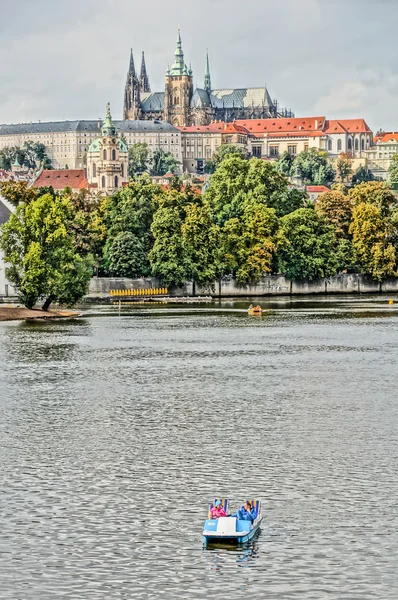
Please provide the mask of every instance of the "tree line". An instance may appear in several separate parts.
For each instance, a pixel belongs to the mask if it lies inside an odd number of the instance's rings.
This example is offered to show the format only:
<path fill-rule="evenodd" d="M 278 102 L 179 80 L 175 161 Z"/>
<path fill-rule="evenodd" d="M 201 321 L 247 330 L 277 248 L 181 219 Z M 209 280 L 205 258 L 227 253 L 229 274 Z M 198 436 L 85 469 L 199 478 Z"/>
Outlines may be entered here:
<path fill-rule="evenodd" d="M 11 172 L 12 166 L 17 159 L 20 165 L 29 169 L 36 169 L 40 164 L 45 169 L 52 169 L 52 162 L 46 152 L 46 146 L 42 143 L 38 142 L 26 141 L 21 148 L 21 146 L 6 147 L 0 150 L 0 168 Z"/>
<path fill-rule="evenodd" d="M 240 285 L 257 282 L 265 274 L 282 274 L 291 279 L 311 280 L 327 277 L 343 272 L 358 272 L 378 281 L 397 274 L 398 228 L 398 207 L 396 198 L 387 184 L 375 181 L 361 183 L 348 191 L 343 184 L 335 184 L 332 190 L 321 195 L 315 203 L 310 202 L 306 193 L 290 185 L 288 179 L 272 163 L 254 158 L 248 160 L 238 154 L 230 154 L 221 161 L 202 193 L 176 176 L 167 189 L 153 183 L 147 174 L 138 177 L 110 198 L 93 197 L 82 191 L 75 195 L 69 188 L 58 194 L 50 188 L 35 190 L 22 183 L 0 184 L 0 193 L 16 206 L 16 212 L 1 229 L 0 245 L 9 264 L 8 279 L 19 291 L 22 301 L 30 307 L 43 298 L 45 307 L 52 301 L 71 304 L 81 297 L 94 268 L 100 275 L 124 277 L 156 276 L 164 286 L 180 285 L 187 280 L 195 280 L 200 286 L 212 286 L 218 278 L 232 274 Z"/>

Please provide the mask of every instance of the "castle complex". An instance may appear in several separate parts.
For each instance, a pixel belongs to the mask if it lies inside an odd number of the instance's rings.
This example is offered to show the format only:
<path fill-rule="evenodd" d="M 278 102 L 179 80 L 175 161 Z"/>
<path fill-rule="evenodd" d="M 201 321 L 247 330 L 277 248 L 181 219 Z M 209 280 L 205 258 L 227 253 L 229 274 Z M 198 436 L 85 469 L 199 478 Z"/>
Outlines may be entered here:
<path fill-rule="evenodd" d="M 185 62 L 180 31 L 178 30 L 174 64 L 166 70 L 165 87 L 164 92 L 151 92 L 144 54 L 143 52 L 140 75 L 138 77 L 135 67 L 132 51 L 124 96 L 124 120 L 163 120 L 180 127 L 197 125 L 198 126 L 207 125 L 214 121 L 232 122 L 237 119 L 261 119 L 294 116 L 286 110 L 279 111 L 277 101 L 272 100 L 266 87 L 254 88 L 224 89 L 212 89 L 209 60 L 208 53 L 206 59 L 206 65 L 203 88 L 194 89 L 192 68 L 187 66 Z"/>

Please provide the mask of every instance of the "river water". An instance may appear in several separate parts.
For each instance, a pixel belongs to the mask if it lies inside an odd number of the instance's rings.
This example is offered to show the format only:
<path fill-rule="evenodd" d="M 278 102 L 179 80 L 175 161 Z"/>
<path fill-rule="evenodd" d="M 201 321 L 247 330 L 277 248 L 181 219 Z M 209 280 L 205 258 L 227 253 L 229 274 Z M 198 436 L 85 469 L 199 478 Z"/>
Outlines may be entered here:
<path fill-rule="evenodd" d="M 385 297 L 261 303 L 268 308 L 261 318 L 248 316 L 242 303 L 130 308 L 89 307 L 80 320 L 34 323 L 0 323 L 0 598 L 13 600 L 66 598 L 79 599 L 206 599 L 395 600 L 398 596 L 398 399 L 398 304 L 389 306 Z M 201 532 L 209 501 L 216 495 L 228 496 L 235 508 L 248 496 L 262 499 L 265 518 L 260 537 L 244 549 L 203 548 Z"/>

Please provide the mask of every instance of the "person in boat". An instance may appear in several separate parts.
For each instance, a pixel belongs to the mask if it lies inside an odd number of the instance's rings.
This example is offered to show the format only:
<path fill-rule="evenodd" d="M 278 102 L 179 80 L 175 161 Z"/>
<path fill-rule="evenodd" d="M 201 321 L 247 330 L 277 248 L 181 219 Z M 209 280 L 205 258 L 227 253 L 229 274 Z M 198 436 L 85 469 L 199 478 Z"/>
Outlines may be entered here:
<path fill-rule="evenodd" d="M 255 510 L 251 505 L 250 501 L 246 501 L 243 505 L 236 513 L 231 515 L 231 517 L 235 517 L 239 520 L 247 520 L 251 522 L 252 524 L 255 519 Z"/>
<path fill-rule="evenodd" d="M 253 305 L 251 304 L 248 309 L 249 311 L 252 310 L 253 310 Z"/>
<path fill-rule="evenodd" d="M 225 517 L 226 513 L 224 509 L 220 500 L 216 500 L 211 510 L 212 517 L 213 519 L 217 519 L 220 517 Z"/>

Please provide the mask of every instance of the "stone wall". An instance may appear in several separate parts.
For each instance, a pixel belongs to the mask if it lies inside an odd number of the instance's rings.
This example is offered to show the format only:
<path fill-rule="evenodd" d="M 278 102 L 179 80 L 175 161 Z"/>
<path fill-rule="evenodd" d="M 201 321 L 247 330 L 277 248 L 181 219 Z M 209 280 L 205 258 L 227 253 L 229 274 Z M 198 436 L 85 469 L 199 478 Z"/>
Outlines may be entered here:
<path fill-rule="evenodd" d="M 220 281 L 215 282 L 212 288 L 201 288 L 191 282 L 186 282 L 182 288 L 173 288 L 169 290 L 169 295 L 175 297 L 209 296 L 218 297 L 247 297 L 328 294 L 391 293 L 398 293 L 398 279 L 389 279 L 381 284 L 367 279 L 363 275 L 351 274 L 347 274 L 314 281 L 291 281 L 282 276 L 265 276 L 256 285 L 237 286 L 235 279 L 227 276 Z M 110 297 L 110 290 L 125 290 L 157 288 L 162 287 L 158 279 L 93 278 L 90 283 L 89 292 L 86 299 L 104 299 Z"/>

